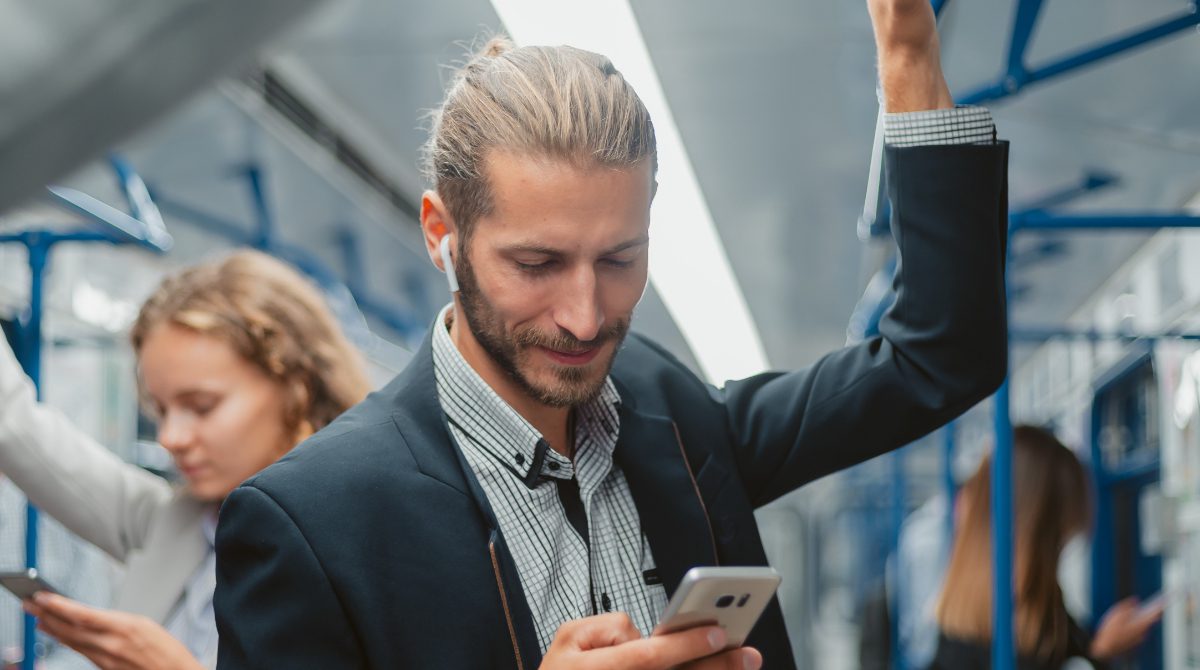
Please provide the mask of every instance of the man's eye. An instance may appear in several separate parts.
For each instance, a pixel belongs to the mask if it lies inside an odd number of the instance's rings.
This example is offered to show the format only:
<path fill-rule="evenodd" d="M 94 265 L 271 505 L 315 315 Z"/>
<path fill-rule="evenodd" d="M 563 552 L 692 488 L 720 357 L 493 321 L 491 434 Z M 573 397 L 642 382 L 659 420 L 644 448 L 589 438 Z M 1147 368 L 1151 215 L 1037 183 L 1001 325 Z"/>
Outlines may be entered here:
<path fill-rule="evenodd" d="M 528 263 L 519 261 L 515 261 L 516 266 L 522 271 L 532 274 L 536 274 L 544 272 L 552 268 L 554 263 L 555 262 L 550 260 L 532 263 Z"/>
<path fill-rule="evenodd" d="M 619 269 L 631 267 L 635 261 L 632 260 L 626 260 L 614 258 L 605 258 L 602 262 L 613 268 Z"/>

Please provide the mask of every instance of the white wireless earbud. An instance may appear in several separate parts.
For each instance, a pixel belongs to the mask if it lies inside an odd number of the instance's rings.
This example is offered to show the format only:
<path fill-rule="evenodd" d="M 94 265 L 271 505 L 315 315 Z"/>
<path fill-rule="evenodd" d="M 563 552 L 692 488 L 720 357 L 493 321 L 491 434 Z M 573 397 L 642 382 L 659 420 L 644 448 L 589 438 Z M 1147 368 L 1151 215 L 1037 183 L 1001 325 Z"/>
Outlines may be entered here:
<path fill-rule="evenodd" d="M 442 237 L 439 245 L 440 253 L 443 263 L 444 271 L 447 276 L 447 280 L 449 288 L 452 293 L 460 291 L 450 252 L 450 236 L 447 234 Z"/>

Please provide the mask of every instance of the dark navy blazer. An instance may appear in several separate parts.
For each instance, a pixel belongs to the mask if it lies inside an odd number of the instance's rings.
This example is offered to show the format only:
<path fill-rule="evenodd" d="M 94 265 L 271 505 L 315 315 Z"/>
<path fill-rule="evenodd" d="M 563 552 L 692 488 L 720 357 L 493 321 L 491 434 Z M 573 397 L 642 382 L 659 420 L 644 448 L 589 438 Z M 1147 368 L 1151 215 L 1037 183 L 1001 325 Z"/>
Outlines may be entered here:
<path fill-rule="evenodd" d="M 1007 144 L 889 148 L 885 156 L 895 233 L 902 259 L 897 300 L 880 325 L 880 336 L 825 356 L 806 370 L 758 375 L 714 390 L 666 352 L 641 336 L 629 336 L 610 373 L 622 399 L 616 459 L 628 481 L 666 590 L 673 593 L 686 569 L 699 565 L 764 565 L 766 560 L 752 510 L 809 482 L 913 441 L 968 409 L 996 388 L 1006 372 L 1004 272 Z M 465 668 L 533 669 L 541 662 L 533 622 L 514 564 L 485 497 L 452 441 L 437 397 L 429 338 L 398 378 L 233 492 L 222 507 L 216 542 L 218 570 L 215 606 L 220 639 L 219 668 Z M 768 668 L 794 667 L 780 607 L 773 603 L 747 642 L 762 651 Z"/>

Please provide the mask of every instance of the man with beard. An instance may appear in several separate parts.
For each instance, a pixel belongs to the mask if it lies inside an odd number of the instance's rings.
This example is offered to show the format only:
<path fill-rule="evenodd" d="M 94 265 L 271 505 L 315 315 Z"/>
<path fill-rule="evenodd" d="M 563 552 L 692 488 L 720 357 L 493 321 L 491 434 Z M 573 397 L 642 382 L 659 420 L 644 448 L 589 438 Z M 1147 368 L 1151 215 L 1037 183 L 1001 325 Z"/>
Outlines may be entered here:
<path fill-rule="evenodd" d="M 646 287 L 650 210 L 657 168 L 653 127 L 642 102 L 605 57 L 567 47 L 516 49 L 497 39 L 458 73 L 435 120 L 426 160 L 434 189 L 423 194 L 421 221 L 431 260 L 449 276 L 455 300 L 442 311 L 410 366 L 390 384 L 230 495 L 220 515 L 217 604 L 221 668 L 723 668 L 792 667 L 792 656 L 778 604 L 770 606 L 743 648 L 724 651 L 725 634 L 714 626 L 654 637 L 650 633 L 686 570 L 696 565 L 765 565 L 752 510 L 812 480 L 903 445 L 969 408 L 997 387 L 1005 372 L 1003 273 L 1006 145 L 996 142 L 989 113 L 979 108 L 955 108 L 941 73 L 933 15 L 927 0 L 870 0 L 886 107 L 888 188 L 904 265 L 895 305 L 871 341 L 826 356 L 805 371 L 761 375 L 709 388 L 656 344 L 628 332 L 631 313 Z"/>

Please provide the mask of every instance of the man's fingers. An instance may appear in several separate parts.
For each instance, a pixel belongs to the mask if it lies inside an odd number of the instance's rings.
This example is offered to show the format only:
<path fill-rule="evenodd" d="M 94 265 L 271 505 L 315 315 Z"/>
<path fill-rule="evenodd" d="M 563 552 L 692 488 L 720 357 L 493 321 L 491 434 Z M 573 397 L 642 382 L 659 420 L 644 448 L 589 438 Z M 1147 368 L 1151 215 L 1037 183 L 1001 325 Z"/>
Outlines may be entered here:
<path fill-rule="evenodd" d="M 762 655 L 755 649 L 746 647 L 728 651 L 717 655 L 695 661 L 681 666 L 678 670 L 759 670 L 762 666 Z"/>
<path fill-rule="evenodd" d="M 560 637 L 572 643 L 573 647 L 579 650 L 588 650 L 615 646 L 638 639 L 642 636 L 626 613 L 610 613 L 567 622 L 560 627 L 556 640 Z"/>
<path fill-rule="evenodd" d="M 595 651 L 590 659 L 598 661 L 597 667 L 617 667 L 632 670 L 664 670 L 711 655 L 723 649 L 727 641 L 726 633 L 718 627 L 706 626 L 663 635 L 655 635 L 648 638 L 631 641 L 608 649 Z"/>

